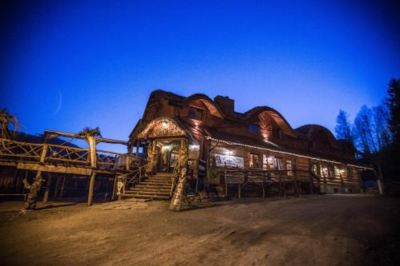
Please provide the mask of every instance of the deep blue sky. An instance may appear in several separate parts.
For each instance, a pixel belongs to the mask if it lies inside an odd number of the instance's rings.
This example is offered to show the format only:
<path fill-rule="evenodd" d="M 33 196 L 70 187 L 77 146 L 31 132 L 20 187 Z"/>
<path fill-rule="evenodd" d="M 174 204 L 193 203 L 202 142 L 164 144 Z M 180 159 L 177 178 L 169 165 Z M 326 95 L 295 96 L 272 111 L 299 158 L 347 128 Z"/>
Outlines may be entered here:
<path fill-rule="evenodd" d="M 359 2 L 343 1 L 230 1 L 223 2 L 205 1 L 59 1 L 15 1 L 2 4 L 1 8 L 0 107 L 5 107 L 19 118 L 25 132 L 40 133 L 46 128 L 75 132 L 86 126 L 99 126 L 106 137 L 126 139 L 142 113 L 150 92 L 160 88 L 184 95 L 204 93 L 210 96 L 227 95 L 236 100 L 236 110 L 243 112 L 257 105 L 268 105 L 280 111 L 294 128 L 309 123 L 319 123 L 333 130 L 339 108 L 348 111 L 353 118 L 362 104 L 377 105 L 384 99 L 389 79 L 400 76 L 400 38 L 398 20 L 399 9 L 393 4 L 378 4 L 385 1 L 363 1 Z"/>

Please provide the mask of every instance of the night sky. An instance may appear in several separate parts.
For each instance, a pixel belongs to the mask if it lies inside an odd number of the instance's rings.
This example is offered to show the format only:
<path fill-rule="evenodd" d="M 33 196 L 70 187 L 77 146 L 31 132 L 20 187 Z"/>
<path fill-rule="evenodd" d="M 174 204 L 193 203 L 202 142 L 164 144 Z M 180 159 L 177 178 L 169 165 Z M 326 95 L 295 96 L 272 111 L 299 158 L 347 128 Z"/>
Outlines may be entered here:
<path fill-rule="evenodd" d="M 87 126 L 100 127 L 104 137 L 126 139 L 143 112 L 150 92 L 155 89 L 162 89 L 187 96 L 197 92 L 211 96 L 226 95 L 236 100 L 236 110 L 242 112 L 258 105 L 268 105 L 280 111 L 294 128 L 309 123 L 318 123 L 333 130 L 339 108 L 348 111 L 353 119 L 362 104 L 377 105 L 384 99 L 389 80 L 400 77 L 400 57 L 399 8 L 388 1 L 286 1 L 225 1 L 154 1 L 11 1 L 1 3 L 0 84 L 1 91 L 0 105 L 19 118 L 23 131 L 36 134 L 48 129 L 76 132 Z"/>

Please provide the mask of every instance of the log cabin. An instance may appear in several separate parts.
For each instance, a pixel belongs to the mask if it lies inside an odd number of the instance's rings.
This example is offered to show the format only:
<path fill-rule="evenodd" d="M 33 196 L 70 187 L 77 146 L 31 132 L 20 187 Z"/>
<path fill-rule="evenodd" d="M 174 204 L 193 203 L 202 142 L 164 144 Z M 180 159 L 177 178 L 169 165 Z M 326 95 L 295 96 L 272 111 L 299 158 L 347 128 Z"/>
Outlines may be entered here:
<path fill-rule="evenodd" d="M 247 186 L 255 188 L 262 187 L 263 196 L 273 190 L 274 185 L 284 187 L 284 191 L 291 190 L 298 193 L 308 193 L 317 191 L 323 193 L 355 193 L 360 191 L 361 178 L 359 173 L 370 168 L 358 163 L 355 159 L 355 149 L 351 144 L 341 140 L 337 140 L 327 128 L 315 124 L 292 128 L 288 121 L 276 110 L 267 106 L 257 106 L 243 113 L 235 111 L 235 101 L 225 96 L 217 96 L 213 99 L 203 94 L 196 94 L 186 97 L 162 90 L 156 90 L 151 93 L 142 117 L 137 123 L 129 137 L 130 149 L 142 150 L 147 157 L 147 171 L 153 174 L 173 172 L 179 163 L 179 158 L 186 155 L 185 165 L 189 187 L 196 191 L 208 188 L 210 184 L 223 194 L 234 193 L 240 197 L 241 191 Z"/>

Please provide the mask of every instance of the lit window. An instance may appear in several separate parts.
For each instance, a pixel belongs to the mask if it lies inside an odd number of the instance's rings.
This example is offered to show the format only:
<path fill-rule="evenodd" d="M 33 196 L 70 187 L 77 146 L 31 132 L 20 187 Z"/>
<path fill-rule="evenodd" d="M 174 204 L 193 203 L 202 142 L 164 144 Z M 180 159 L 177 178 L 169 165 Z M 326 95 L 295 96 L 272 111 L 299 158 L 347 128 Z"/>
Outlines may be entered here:
<path fill-rule="evenodd" d="M 320 176 L 323 177 L 329 177 L 329 173 L 328 166 L 326 165 L 321 165 L 320 170 Z"/>
<path fill-rule="evenodd" d="M 317 164 L 313 164 L 311 170 L 314 175 L 318 176 L 318 168 Z"/>
<path fill-rule="evenodd" d="M 250 159 L 249 164 L 250 168 L 260 168 L 260 164 L 259 155 L 257 154 L 253 154 L 251 153 L 250 155 Z"/>
<path fill-rule="evenodd" d="M 293 176 L 294 172 L 293 174 L 293 164 L 292 160 L 286 160 L 286 165 L 287 175 L 289 176 Z"/>

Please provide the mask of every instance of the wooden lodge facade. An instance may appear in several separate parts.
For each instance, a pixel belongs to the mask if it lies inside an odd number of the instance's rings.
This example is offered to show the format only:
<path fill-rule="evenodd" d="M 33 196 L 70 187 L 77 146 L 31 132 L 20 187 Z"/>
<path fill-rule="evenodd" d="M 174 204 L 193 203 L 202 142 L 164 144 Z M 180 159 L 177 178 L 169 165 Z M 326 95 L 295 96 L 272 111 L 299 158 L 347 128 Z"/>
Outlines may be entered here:
<path fill-rule="evenodd" d="M 138 122 L 129 137 L 129 145 L 138 151 L 143 149 L 147 161 L 146 168 L 148 173 L 171 172 L 178 172 L 184 169 L 187 181 L 184 186 L 196 192 L 206 189 L 211 185 L 219 192 L 226 195 L 234 193 L 240 196 L 245 187 L 257 189 L 263 194 L 272 192 L 276 186 L 284 187 L 284 190 L 308 193 L 314 192 L 329 193 L 359 193 L 361 183 L 360 172 L 369 168 L 355 162 L 355 150 L 350 143 L 336 139 L 328 129 L 318 125 L 307 125 L 294 129 L 278 111 L 266 106 L 256 107 L 244 113 L 235 112 L 234 101 L 228 97 L 218 96 L 212 99 L 202 94 L 196 94 L 186 97 L 160 90 L 151 93 L 142 118 Z"/>

